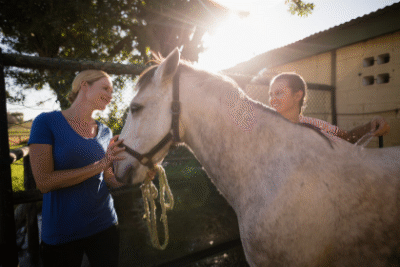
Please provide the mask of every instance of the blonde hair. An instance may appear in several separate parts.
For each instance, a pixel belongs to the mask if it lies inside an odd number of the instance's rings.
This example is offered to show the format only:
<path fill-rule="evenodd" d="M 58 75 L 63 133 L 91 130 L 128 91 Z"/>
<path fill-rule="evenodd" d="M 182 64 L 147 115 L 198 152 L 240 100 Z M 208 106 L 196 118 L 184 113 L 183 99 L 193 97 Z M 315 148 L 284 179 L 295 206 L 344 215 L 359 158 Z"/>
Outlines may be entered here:
<path fill-rule="evenodd" d="M 72 84 L 72 88 L 67 97 L 70 103 L 72 104 L 75 100 L 81 88 L 81 84 L 84 80 L 85 81 L 90 85 L 99 80 L 105 77 L 110 79 L 110 77 L 106 72 L 99 70 L 85 70 L 81 72 L 74 78 L 74 80 Z"/>

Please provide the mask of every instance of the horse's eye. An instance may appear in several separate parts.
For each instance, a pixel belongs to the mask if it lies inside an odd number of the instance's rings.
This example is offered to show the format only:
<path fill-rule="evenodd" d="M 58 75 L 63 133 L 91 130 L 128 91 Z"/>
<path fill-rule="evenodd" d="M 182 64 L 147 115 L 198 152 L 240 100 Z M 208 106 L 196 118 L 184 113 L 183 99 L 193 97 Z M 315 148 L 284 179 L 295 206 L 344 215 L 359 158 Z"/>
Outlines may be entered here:
<path fill-rule="evenodd" d="M 136 112 L 139 112 L 142 108 L 143 110 L 143 106 L 139 104 L 132 104 L 131 107 L 131 112 L 132 114 Z"/>

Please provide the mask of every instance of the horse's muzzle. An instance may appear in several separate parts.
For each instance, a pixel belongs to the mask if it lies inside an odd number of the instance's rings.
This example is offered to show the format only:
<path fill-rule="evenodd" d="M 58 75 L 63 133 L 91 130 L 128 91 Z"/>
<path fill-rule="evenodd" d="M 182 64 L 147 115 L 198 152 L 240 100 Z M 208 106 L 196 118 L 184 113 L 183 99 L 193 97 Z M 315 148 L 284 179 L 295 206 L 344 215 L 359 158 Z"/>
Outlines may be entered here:
<path fill-rule="evenodd" d="M 133 182 L 133 180 L 136 174 L 135 168 L 133 166 L 129 166 L 126 171 L 125 170 L 122 177 L 116 175 L 115 177 L 118 182 L 125 184 L 132 184 Z"/>

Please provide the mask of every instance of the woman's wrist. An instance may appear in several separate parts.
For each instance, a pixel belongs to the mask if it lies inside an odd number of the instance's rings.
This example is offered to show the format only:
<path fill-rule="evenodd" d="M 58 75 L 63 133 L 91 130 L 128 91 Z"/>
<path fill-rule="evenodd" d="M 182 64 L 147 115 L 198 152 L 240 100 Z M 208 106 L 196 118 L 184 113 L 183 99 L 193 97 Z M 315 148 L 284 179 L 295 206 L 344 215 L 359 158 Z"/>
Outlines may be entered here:
<path fill-rule="evenodd" d="M 101 171 L 104 171 L 107 167 L 108 164 L 107 161 L 106 157 L 105 157 L 98 162 L 99 164 L 100 169 L 101 167 Z"/>

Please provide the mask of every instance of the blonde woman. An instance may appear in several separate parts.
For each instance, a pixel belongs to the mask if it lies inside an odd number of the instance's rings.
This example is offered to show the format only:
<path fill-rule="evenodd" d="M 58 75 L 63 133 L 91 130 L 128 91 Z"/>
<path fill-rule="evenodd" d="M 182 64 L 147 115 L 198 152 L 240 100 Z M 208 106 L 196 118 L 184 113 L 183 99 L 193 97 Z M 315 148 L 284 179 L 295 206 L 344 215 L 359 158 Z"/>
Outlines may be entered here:
<path fill-rule="evenodd" d="M 376 116 L 369 123 L 355 128 L 350 131 L 347 131 L 340 129 L 336 126 L 315 118 L 305 117 L 301 114 L 304 104 L 307 91 L 306 83 L 302 77 L 295 73 L 281 73 L 273 78 L 270 83 L 269 99 L 270 105 L 273 108 L 287 119 L 295 123 L 305 123 L 310 124 L 320 129 L 325 134 L 332 139 L 341 138 L 352 143 L 356 142 L 363 136 L 368 133 L 371 133 L 375 136 L 385 135 L 389 133 L 390 127 L 386 121 L 382 117 Z"/>
<path fill-rule="evenodd" d="M 34 120 L 29 141 L 31 166 L 37 186 L 43 194 L 42 221 L 42 234 L 41 253 L 44 266 L 81 266 L 83 254 L 86 253 L 92 266 L 118 266 L 119 234 L 117 226 L 118 222 L 112 197 L 107 188 L 121 186 L 115 179 L 112 169 L 112 162 L 124 159 L 117 154 L 124 149 L 117 147 L 123 140 L 118 140 L 118 136 L 112 137 L 112 132 L 108 127 L 92 118 L 93 112 L 97 110 L 104 110 L 111 100 L 113 89 L 110 77 L 106 72 L 95 70 L 87 70 L 81 72 L 75 77 L 69 97 L 71 104 L 70 108 L 62 111 L 55 111 L 41 114 Z"/>

